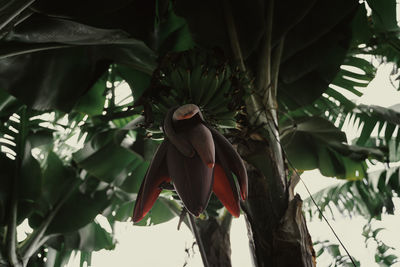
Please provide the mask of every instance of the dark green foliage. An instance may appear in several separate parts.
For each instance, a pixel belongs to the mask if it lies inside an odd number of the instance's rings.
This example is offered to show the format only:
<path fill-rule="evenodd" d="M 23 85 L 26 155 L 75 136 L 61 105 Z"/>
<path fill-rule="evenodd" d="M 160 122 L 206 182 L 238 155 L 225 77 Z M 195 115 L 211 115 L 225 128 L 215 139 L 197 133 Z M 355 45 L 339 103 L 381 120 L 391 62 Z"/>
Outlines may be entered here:
<path fill-rule="evenodd" d="M 394 209 L 393 198 L 400 195 L 400 175 L 399 168 L 388 169 L 390 170 L 379 171 L 369 174 L 361 180 L 357 181 L 348 181 L 341 184 L 324 189 L 314 194 L 313 196 L 321 210 L 325 211 L 327 210 L 338 209 L 340 213 L 350 216 L 361 215 L 367 219 L 371 219 L 373 218 L 380 219 L 382 213 L 394 214 Z M 305 201 L 309 214 L 318 213 L 314 209 L 310 198 Z M 320 214 L 317 215 L 321 218 Z"/>
<path fill-rule="evenodd" d="M 196 43 L 203 47 L 208 48 L 218 47 L 225 51 L 230 51 L 231 47 L 224 17 L 224 6 L 223 1 L 215 1 L 209 0 L 207 1 L 176 1 L 175 9 L 177 14 L 185 18 L 188 23 L 190 31 L 193 35 Z M 245 59 L 257 48 L 264 30 L 264 22 L 265 18 L 264 11 L 266 6 L 264 2 L 260 1 L 231 2 L 233 15 L 237 18 L 236 22 L 239 39 Z M 252 30 L 248 30 L 249 26 Z"/>
<path fill-rule="evenodd" d="M 386 159 L 385 151 L 374 147 L 369 148 L 346 144 L 347 140 L 345 134 L 337 128 L 329 121 L 320 117 L 304 117 L 294 120 L 288 125 L 283 125 L 283 130 L 281 135 L 281 139 L 289 159 L 296 169 L 301 170 L 309 170 L 318 168 L 323 175 L 349 179 L 360 179 L 366 176 L 366 170 L 365 159 L 377 159 L 382 161 Z"/>
<path fill-rule="evenodd" d="M 373 229 L 370 222 L 363 227 L 363 231 L 362 234 L 365 238 L 366 247 L 368 243 L 371 239 L 377 244 L 375 255 L 375 262 L 381 266 L 391 266 L 396 263 L 398 262 L 398 258 L 395 254 L 390 254 L 394 249 L 394 248 L 387 245 L 381 240 L 377 237 L 380 232 L 386 229 L 382 228 Z"/>
<path fill-rule="evenodd" d="M 299 171 L 318 168 L 323 175 L 346 179 L 358 179 L 319 193 L 316 198 L 324 210 L 338 205 L 344 212 L 377 218 L 384 212 L 393 212 L 392 198 L 399 194 L 399 171 L 384 172 L 374 179 L 367 172 L 367 162 L 383 161 L 394 162 L 399 160 L 399 113 L 396 107 L 387 108 L 359 105 L 346 98 L 339 90 L 345 90 L 359 96 L 375 75 L 376 68 L 368 58 L 375 57 L 382 61 L 400 63 L 400 43 L 397 32 L 395 1 L 367 0 L 372 11 L 368 18 L 365 6 L 357 1 L 275 1 L 271 9 L 272 1 L 165 1 L 141 1 L 137 0 L 93 1 L 9 0 L 0 13 L 0 187 L 0 265 L 4 264 L 5 245 L 8 241 L 4 230 L 14 209 L 12 203 L 17 202 L 17 225 L 27 218 L 34 231 L 18 248 L 21 257 L 32 257 L 28 266 L 45 266 L 34 252 L 25 254 L 31 244 L 49 259 L 47 266 L 62 266 L 76 250 L 82 250 L 81 263 L 90 262 L 91 251 L 114 248 L 113 237 L 94 220 L 101 213 L 111 222 L 129 220 L 140 184 L 156 148 L 164 136 L 159 127 L 167 108 L 192 102 L 199 105 L 208 121 L 217 126 L 229 128 L 226 132 L 236 143 L 243 144 L 245 139 L 258 137 L 259 150 L 247 157 L 247 161 L 268 177 L 274 167 L 265 163 L 265 148 L 271 143 L 261 125 L 250 125 L 247 107 L 249 97 L 264 94 L 254 91 L 266 38 L 268 20 L 272 17 L 271 50 L 274 57 L 282 41 L 283 47 L 277 82 L 279 125 L 282 143 L 288 158 Z M 164 222 L 179 214 L 181 205 L 175 193 L 166 190 L 140 225 L 150 225 Z M 238 57 L 233 51 L 226 16 L 231 10 L 246 72 L 240 70 Z M 352 145 L 341 130 L 347 117 L 355 127 L 361 127 L 361 135 Z M 338 254 L 338 246 L 323 243 L 322 247 L 332 253 L 338 264 L 347 264 L 349 259 Z M 221 205 L 212 199 L 207 210 L 208 216 L 219 217 Z M 390 265 L 395 259 L 382 248 L 376 262 Z M 117 103 L 116 95 L 121 94 L 125 82 L 129 84 L 128 101 Z M 384 136 L 370 137 L 375 126 L 384 132 Z M 78 140 L 83 147 L 71 146 L 71 139 Z M 35 247 L 34 239 L 44 242 L 42 246 Z M 51 232 L 59 235 L 50 238 Z"/>
<path fill-rule="evenodd" d="M 318 241 L 313 244 L 315 247 L 317 251 L 317 257 L 321 256 L 324 252 L 328 252 L 329 254 L 332 258 L 332 263 L 328 266 L 330 267 L 339 266 L 354 267 L 354 266 L 351 260 L 347 255 L 343 255 L 338 244 L 332 244 L 329 240 L 325 240 L 323 241 Z M 359 261 L 358 261 L 353 258 L 353 260 L 355 260 L 356 267 L 357 267 L 361 266 Z"/>
<path fill-rule="evenodd" d="M 328 87 L 335 77 L 345 57 L 351 37 L 349 25 L 352 19 L 357 5 L 351 1 L 337 1 L 326 3 L 322 1 L 318 1 L 308 12 L 301 22 L 291 29 L 285 37 L 285 45 L 282 56 L 282 64 L 280 73 L 279 96 L 283 106 L 289 109 L 293 109 L 299 107 L 310 104 L 320 96 Z M 338 16 L 331 10 L 342 9 L 343 8 L 347 11 Z M 321 21 L 318 25 L 314 25 L 316 20 Z M 318 19 L 324 17 L 323 21 Z"/>

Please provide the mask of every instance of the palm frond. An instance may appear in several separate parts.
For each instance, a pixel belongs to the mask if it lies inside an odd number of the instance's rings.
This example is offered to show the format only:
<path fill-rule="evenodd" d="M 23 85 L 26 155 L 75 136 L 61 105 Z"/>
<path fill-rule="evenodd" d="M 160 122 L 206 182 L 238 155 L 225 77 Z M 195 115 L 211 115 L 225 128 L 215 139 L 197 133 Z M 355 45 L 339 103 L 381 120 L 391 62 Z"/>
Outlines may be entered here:
<path fill-rule="evenodd" d="M 347 181 L 338 185 L 332 186 L 319 191 L 312 196 L 322 211 L 329 210 L 333 217 L 333 210 L 337 210 L 341 214 L 348 216 L 353 216 L 360 215 L 368 219 L 380 219 L 383 213 L 394 214 L 394 209 L 393 198 L 400 196 L 400 167 L 370 173 L 363 180 L 354 181 Z M 307 198 L 304 202 L 305 209 L 311 218 L 317 215 L 320 219 L 322 214 L 318 214 L 310 198 Z"/>

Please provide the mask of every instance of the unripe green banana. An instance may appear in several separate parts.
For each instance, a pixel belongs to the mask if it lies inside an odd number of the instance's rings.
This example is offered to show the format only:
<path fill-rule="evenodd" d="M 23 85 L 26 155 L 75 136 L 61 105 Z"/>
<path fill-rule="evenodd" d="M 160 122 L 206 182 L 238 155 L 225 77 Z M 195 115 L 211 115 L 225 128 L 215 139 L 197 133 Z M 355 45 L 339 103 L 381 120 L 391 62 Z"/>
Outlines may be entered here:
<path fill-rule="evenodd" d="M 221 103 L 225 102 L 224 100 L 225 96 L 223 95 L 228 92 L 231 87 L 231 84 L 229 80 L 225 80 L 222 85 L 222 86 L 219 87 L 218 90 L 213 96 L 207 104 L 208 109 L 212 109 L 221 105 Z"/>
<path fill-rule="evenodd" d="M 197 105 L 204 111 L 204 115 L 215 123 L 228 127 L 234 127 L 235 113 L 233 111 L 238 109 L 242 102 L 243 91 L 248 89 L 251 83 L 248 77 L 237 68 L 231 66 L 221 58 L 221 54 L 213 53 L 207 54 L 195 50 L 171 54 L 162 61 L 154 87 L 157 89 L 157 80 L 160 87 L 159 94 L 154 97 L 155 103 L 159 102 L 162 109 L 189 103 L 193 103 Z M 165 116 L 165 113 L 156 116 Z"/>
<path fill-rule="evenodd" d="M 217 75 L 215 75 L 212 79 L 209 86 L 206 91 L 205 94 L 204 99 L 202 99 L 202 104 L 204 105 L 208 105 L 209 102 L 212 98 L 216 92 L 218 88 L 219 82 L 219 76 Z"/>
<path fill-rule="evenodd" d="M 237 128 L 237 125 L 236 120 L 218 120 L 218 126 L 222 128 Z"/>
<path fill-rule="evenodd" d="M 215 117 L 219 120 L 234 120 L 235 115 L 236 117 L 237 112 L 235 111 L 227 111 L 223 113 L 222 112 L 217 115 L 219 116 Z"/>
<path fill-rule="evenodd" d="M 206 87 L 208 83 L 208 78 L 205 73 L 202 73 L 202 74 L 199 80 L 198 85 L 196 92 L 197 95 L 196 96 L 197 99 L 194 101 L 198 104 L 201 105 L 201 100 L 204 96 L 206 89 Z"/>
<path fill-rule="evenodd" d="M 190 96 L 189 92 L 189 88 L 188 88 L 190 84 L 190 71 L 187 70 L 182 67 L 181 67 L 176 70 L 181 78 L 181 87 L 183 95 L 188 96 Z"/>
<path fill-rule="evenodd" d="M 182 95 L 184 92 L 183 90 L 184 84 L 181 76 L 177 69 L 175 69 L 171 71 L 170 76 L 170 85 L 173 89 L 177 91 L 178 95 Z"/>
<path fill-rule="evenodd" d="M 204 90 L 200 100 L 200 104 L 203 106 L 205 106 L 207 104 L 206 99 L 208 98 L 210 89 L 213 85 L 213 84 L 217 85 L 215 83 L 215 79 L 216 71 L 213 67 L 212 69 L 208 69 L 206 73 L 203 76 L 205 80 L 204 86 Z"/>

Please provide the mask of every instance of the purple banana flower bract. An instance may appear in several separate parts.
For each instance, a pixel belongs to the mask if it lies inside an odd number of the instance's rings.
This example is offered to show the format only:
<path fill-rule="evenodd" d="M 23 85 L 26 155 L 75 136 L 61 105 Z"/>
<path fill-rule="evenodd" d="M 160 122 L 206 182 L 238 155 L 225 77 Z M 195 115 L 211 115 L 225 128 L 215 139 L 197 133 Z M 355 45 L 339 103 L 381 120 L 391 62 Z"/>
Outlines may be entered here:
<path fill-rule="evenodd" d="M 133 221 L 138 222 L 148 213 L 162 190 L 163 184 L 171 182 L 187 210 L 197 218 L 206 208 L 212 192 L 216 195 L 231 214 L 236 217 L 240 216 L 239 194 L 244 201 L 247 197 L 247 174 L 243 161 L 226 138 L 216 130 L 206 125 L 198 107 L 193 104 L 187 104 L 177 108 L 170 109 L 164 120 L 164 127 L 165 139 L 156 152 L 139 190 L 133 213 Z M 236 183 L 232 173 L 237 177 Z M 237 181 L 239 185 L 238 190 Z"/>

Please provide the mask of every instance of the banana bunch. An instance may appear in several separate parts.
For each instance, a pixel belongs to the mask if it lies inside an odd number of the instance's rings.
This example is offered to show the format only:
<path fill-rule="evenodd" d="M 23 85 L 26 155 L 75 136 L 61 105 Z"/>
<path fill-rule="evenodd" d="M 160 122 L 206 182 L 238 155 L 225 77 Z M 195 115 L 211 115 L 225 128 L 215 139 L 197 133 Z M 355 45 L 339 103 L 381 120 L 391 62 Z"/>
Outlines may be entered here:
<path fill-rule="evenodd" d="M 179 106 L 190 103 L 196 104 L 201 110 L 206 120 L 221 127 L 230 128 L 236 128 L 236 121 L 235 117 L 243 104 L 243 99 L 246 92 L 244 82 L 243 75 L 238 68 L 233 68 L 217 54 L 205 54 L 202 52 L 194 50 L 167 55 L 161 63 L 159 68 L 155 73 L 153 83 L 152 103 L 155 108 L 154 113 L 159 113 L 162 118 L 170 108 L 175 106 Z"/>

